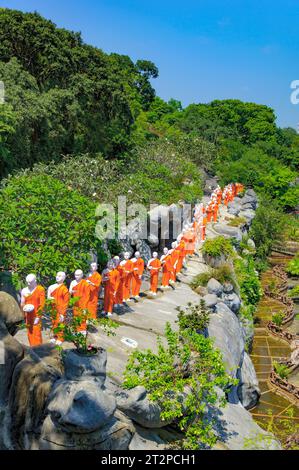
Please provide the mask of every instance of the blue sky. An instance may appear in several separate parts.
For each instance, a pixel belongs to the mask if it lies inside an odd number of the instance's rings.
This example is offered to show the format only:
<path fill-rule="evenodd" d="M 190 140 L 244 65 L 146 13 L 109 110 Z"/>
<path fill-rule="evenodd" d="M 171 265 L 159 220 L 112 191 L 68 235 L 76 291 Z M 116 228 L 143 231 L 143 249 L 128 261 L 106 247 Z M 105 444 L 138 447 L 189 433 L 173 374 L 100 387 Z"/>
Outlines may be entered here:
<path fill-rule="evenodd" d="M 61 27 L 81 32 L 84 41 L 101 48 L 106 52 L 116 52 L 129 55 L 134 61 L 140 58 L 152 60 L 159 67 L 160 75 L 153 83 L 159 96 L 166 100 L 172 97 L 181 100 L 184 106 L 194 102 L 208 102 L 214 99 L 237 98 L 243 100 L 266 104 L 274 108 L 280 126 L 299 127 L 299 106 L 290 103 L 290 83 L 294 80 L 299 80 L 298 60 L 299 44 L 299 0 L 293 0 L 159 0 L 2 0 L 1 6 L 27 11 L 35 10 Z"/>

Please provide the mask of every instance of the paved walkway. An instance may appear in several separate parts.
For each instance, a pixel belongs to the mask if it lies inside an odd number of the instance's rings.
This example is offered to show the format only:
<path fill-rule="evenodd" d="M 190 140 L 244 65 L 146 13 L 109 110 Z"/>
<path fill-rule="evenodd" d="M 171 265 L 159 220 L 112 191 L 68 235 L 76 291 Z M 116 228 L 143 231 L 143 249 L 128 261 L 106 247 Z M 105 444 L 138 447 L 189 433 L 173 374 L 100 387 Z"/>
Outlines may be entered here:
<path fill-rule="evenodd" d="M 108 375 L 116 381 L 121 382 L 123 373 L 130 353 L 137 347 L 141 349 L 150 349 L 156 352 L 158 335 L 163 337 L 166 322 L 170 323 L 173 328 L 177 329 L 177 307 L 186 307 L 189 302 L 199 302 L 199 296 L 189 286 L 190 281 L 198 274 L 207 270 L 207 266 L 203 262 L 200 249 L 197 254 L 188 258 L 186 268 L 179 276 L 179 280 L 174 287 L 163 291 L 159 289 L 156 297 L 152 297 L 149 293 L 149 282 L 144 280 L 142 287 L 141 300 L 128 302 L 124 307 L 115 312 L 111 318 L 121 325 L 115 331 L 115 336 L 108 336 L 99 328 L 94 332 L 88 334 L 93 343 L 106 349 L 108 354 L 107 371 Z M 22 330 L 15 335 L 19 341 L 28 345 L 26 330 Z M 213 229 L 212 223 L 207 226 L 207 238 L 213 238 L 218 235 Z M 50 340 L 50 329 L 44 324 L 43 337 L 45 343 Z M 226 209 L 223 205 L 220 212 L 220 220 L 223 221 L 226 214 Z M 64 343 L 63 348 L 74 347 L 70 344 Z"/>

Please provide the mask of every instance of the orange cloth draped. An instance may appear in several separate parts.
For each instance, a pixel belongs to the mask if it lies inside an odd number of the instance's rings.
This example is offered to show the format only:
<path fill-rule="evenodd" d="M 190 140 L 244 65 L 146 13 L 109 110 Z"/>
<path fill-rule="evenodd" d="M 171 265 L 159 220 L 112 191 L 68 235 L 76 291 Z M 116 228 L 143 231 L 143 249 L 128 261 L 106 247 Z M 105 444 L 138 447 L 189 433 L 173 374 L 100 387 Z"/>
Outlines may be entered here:
<path fill-rule="evenodd" d="M 79 300 L 74 304 L 73 314 L 74 318 L 80 316 L 82 317 L 86 315 L 86 312 L 82 311 L 83 310 L 88 309 L 88 305 L 90 296 L 90 292 L 89 285 L 86 280 L 82 279 L 78 284 L 73 287 L 72 292 L 73 297 L 79 297 Z M 87 325 L 86 321 L 88 317 L 86 317 L 77 328 L 77 331 L 86 331 Z"/>
<path fill-rule="evenodd" d="M 42 344 L 42 322 L 41 317 L 42 313 L 45 303 L 45 290 L 42 286 L 38 285 L 31 294 L 25 295 L 24 305 L 31 304 L 34 306 L 34 311 L 25 313 L 25 317 L 27 329 L 27 333 L 30 346 L 37 346 Z M 34 325 L 34 321 L 38 317 L 41 319 L 37 325 Z"/>
<path fill-rule="evenodd" d="M 102 279 L 101 275 L 97 272 L 95 272 L 86 279 L 90 281 L 94 284 L 89 284 L 90 295 L 88 305 L 88 310 L 92 319 L 97 319 L 97 314 L 98 300 Z"/>
<path fill-rule="evenodd" d="M 131 295 L 131 288 L 133 272 L 133 262 L 130 260 L 126 260 L 122 265 L 124 271 L 123 284 L 123 296 L 125 301 L 129 299 Z"/>
<path fill-rule="evenodd" d="M 61 315 L 65 316 L 69 302 L 69 298 L 70 296 L 69 292 L 67 288 L 64 284 L 62 284 L 54 290 L 51 294 L 51 297 L 53 297 L 55 302 L 55 306 L 56 314 L 52 319 L 52 329 L 54 332 L 54 329 L 58 327 L 62 322 L 60 320 L 59 316 Z M 61 341 L 63 341 L 64 337 L 63 336 L 63 332 L 58 333 L 54 334 L 57 339 Z"/>
<path fill-rule="evenodd" d="M 116 294 L 115 303 L 118 304 L 122 304 L 124 300 L 123 290 L 124 286 L 124 271 L 123 267 L 119 264 L 116 269 L 118 271 L 119 275 L 119 283 Z"/>
<path fill-rule="evenodd" d="M 133 267 L 132 286 L 132 294 L 134 297 L 139 296 L 140 291 L 142 282 L 141 277 L 144 271 L 144 260 L 141 258 L 137 258 L 133 263 Z"/>
<path fill-rule="evenodd" d="M 104 311 L 107 313 L 112 313 L 114 304 L 116 303 L 116 294 L 119 286 L 120 280 L 120 271 L 116 269 L 111 270 L 106 273 L 105 274 L 105 278 L 103 279 L 104 287 Z"/>
<path fill-rule="evenodd" d="M 172 269 L 171 274 L 171 280 L 175 282 L 176 280 L 177 265 L 180 255 L 180 251 L 178 247 L 177 247 L 172 251 L 171 256 Z"/>
<path fill-rule="evenodd" d="M 179 273 L 181 270 L 183 266 L 183 262 L 185 257 L 185 242 L 182 238 L 178 246 L 178 250 L 180 251 L 179 257 L 176 269 L 176 273 Z"/>
<path fill-rule="evenodd" d="M 212 217 L 212 210 L 211 206 L 208 206 L 206 210 L 207 216 L 207 222 L 210 222 Z"/>
<path fill-rule="evenodd" d="M 195 247 L 195 234 L 193 230 L 188 230 L 183 238 L 186 243 L 185 254 L 188 255 L 188 254 L 191 255 L 194 253 Z"/>
<path fill-rule="evenodd" d="M 167 254 L 161 261 L 162 267 L 162 286 L 166 287 L 169 286 L 169 282 L 171 278 L 171 273 L 173 269 L 173 266 L 171 260 L 171 254 Z"/>
<path fill-rule="evenodd" d="M 152 269 L 150 271 L 150 288 L 151 292 L 157 293 L 159 272 L 161 268 L 161 262 L 158 258 L 150 260 L 149 265 Z"/>

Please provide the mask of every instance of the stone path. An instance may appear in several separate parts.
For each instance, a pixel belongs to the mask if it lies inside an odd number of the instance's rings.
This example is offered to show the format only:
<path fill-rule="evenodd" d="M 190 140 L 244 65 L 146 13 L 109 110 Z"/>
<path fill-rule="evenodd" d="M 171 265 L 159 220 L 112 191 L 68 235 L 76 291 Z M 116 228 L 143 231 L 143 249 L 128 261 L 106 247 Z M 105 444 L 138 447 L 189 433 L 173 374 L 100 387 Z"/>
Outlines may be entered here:
<path fill-rule="evenodd" d="M 137 347 L 141 349 L 150 349 L 156 352 L 157 346 L 157 336 L 163 337 L 166 322 L 170 323 L 173 328 L 177 329 L 177 307 L 186 307 L 189 302 L 199 302 L 199 296 L 190 288 L 189 283 L 196 275 L 207 270 L 207 266 L 203 262 L 200 249 L 197 254 L 188 258 L 185 270 L 180 275 L 175 287 L 163 291 L 159 289 L 157 296 L 153 298 L 149 293 L 149 282 L 144 280 L 142 287 L 141 300 L 128 302 L 125 307 L 114 313 L 111 319 L 117 322 L 119 326 L 115 331 L 115 336 L 108 336 L 99 328 L 95 333 L 89 333 L 89 337 L 93 343 L 106 349 L 108 354 L 107 374 L 117 382 L 121 382 L 124 370 L 130 353 Z M 26 330 L 20 330 L 15 337 L 21 342 L 28 345 Z M 213 238 L 218 235 L 213 229 L 213 224 L 209 223 L 207 229 L 207 238 Z M 50 329 L 44 324 L 43 335 L 44 343 L 50 340 Z M 222 206 L 220 210 L 220 219 L 222 222 L 227 214 L 226 208 Z M 64 343 L 63 347 L 67 349 L 74 346 Z"/>

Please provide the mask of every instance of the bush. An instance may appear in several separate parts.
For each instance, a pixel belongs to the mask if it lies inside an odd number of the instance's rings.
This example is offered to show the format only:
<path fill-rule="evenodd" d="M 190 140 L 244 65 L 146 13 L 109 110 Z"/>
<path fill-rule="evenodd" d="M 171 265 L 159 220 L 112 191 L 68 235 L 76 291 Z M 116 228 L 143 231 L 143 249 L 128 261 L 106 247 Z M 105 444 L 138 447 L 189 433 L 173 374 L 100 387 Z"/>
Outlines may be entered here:
<path fill-rule="evenodd" d="M 230 240 L 229 240 L 222 236 L 215 237 L 217 238 L 206 240 L 203 245 L 202 252 L 202 253 L 212 257 L 219 257 L 223 254 L 226 258 L 233 254 L 233 249 Z"/>
<path fill-rule="evenodd" d="M 284 318 L 284 314 L 283 312 L 279 312 L 272 315 L 272 320 L 275 325 L 279 327 L 281 327 L 283 323 Z"/>
<path fill-rule="evenodd" d="M 248 305 L 256 306 L 260 299 L 262 295 L 262 289 L 260 281 L 255 271 L 254 259 L 250 256 L 244 259 L 240 258 L 234 260 L 234 265 L 238 283 L 240 287 L 240 292 L 242 300 L 246 306 L 250 306 Z"/>
<path fill-rule="evenodd" d="M 204 300 L 201 299 L 199 304 L 193 305 L 190 301 L 186 310 L 180 307 L 177 308 L 178 312 L 178 321 L 180 330 L 184 330 L 189 328 L 194 331 L 201 332 L 208 326 L 209 322 L 210 311 L 206 308 Z"/>
<path fill-rule="evenodd" d="M 290 373 L 289 369 L 288 369 L 287 365 L 279 363 L 275 361 L 274 360 L 273 364 L 275 372 L 279 375 L 281 379 L 287 379 Z"/>
<path fill-rule="evenodd" d="M 288 292 L 290 297 L 295 298 L 299 297 L 299 285 L 298 285 L 294 287 Z"/>
<path fill-rule="evenodd" d="M 276 207 L 273 201 L 271 201 L 264 199 L 260 204 L 256 211 L 251 227 L 249 235 L 253 238 L 256 246 L 256 256 L 259 260 L 264 261 L 270 253 L 274 242 L 282 238 L 284 229 L 285 217 L 281 210 Z"/>
<path fill-rule="evenodd" d="M 286 271 L 290 274 L 294 276 L 299 276 L 299 254 L 296 254 L 296 255 L 288 264 L 286 268 Z"/>
<path fill-rule="evenodd" d="M 175 421 L 179 427 L 186 435 L 181 445 L 185 449 L 197 449 L 203 446 L 210 447 L 214 445 L 218 438 L 214 431 L 212 423 L 205 418 L 207 404 L 214 404 L 218 403 L 216 387 L 224 389 L 236 383 L 226 372 L 220 352 L 214 348 L 211 339 L 198 334 L 183 321 L 178 332 L 173 331 L 169 323 L 166 324 L 165 333 L 166 345 L 158 338 L 158 352 L 154 354 L 153 350 L 141 351 L 135 351 L 131 354 L 126 368 L 124 386 L 128 389 L 141 385 L 146 388 L 150 400 L 158 403 L 162 411 L 161 416 L 163 420 Z M 188 396 L 184 395 L 185 389 L 189 390 Z M 224 399 L 222 405 L 226 404 Z"/>
<path fill-rule="evenodd" d="M 54 178 L 47 176 L 19 176 L 10 179 L 0 193 L 0 237 L 2 249 L 1 256 L 1 264 L 5 270 L 13 272 L 15 283 L 19 288 L 19 281 L 31 272 L 38 274 L 41 281 L 47 284 L 59 270 L 70 273 L 79 268 L 86 270 L 89 264 L 91 251 L 97 253 L 100 262 L 104 263 L 106 259 L 99 240 L 95 239 L 95 206 L 90 200 L 65 186 Z"/>
<path fill-rule="evenodd" d="M 241 225 L 243 225 L 247 223 L 246 219 L 243 217 L 235 217 L 229 221 L 228 224 L 228 225 L 233 227 L 237 227 Z"/>
<path fill-rule="evenodd" d="M 206 286 L 211 278 L 215 279 L 222 284 L 226 282 L 229 282 L 235 285 L 235 281 L 234 274 L 232 268 L 229 264 L 223 264 L 217 268 L 211 268 L 207 271 L 201 273 L 194 278 L 191 283 L 191 288 L 195 289 L 200 286 Z"/>

